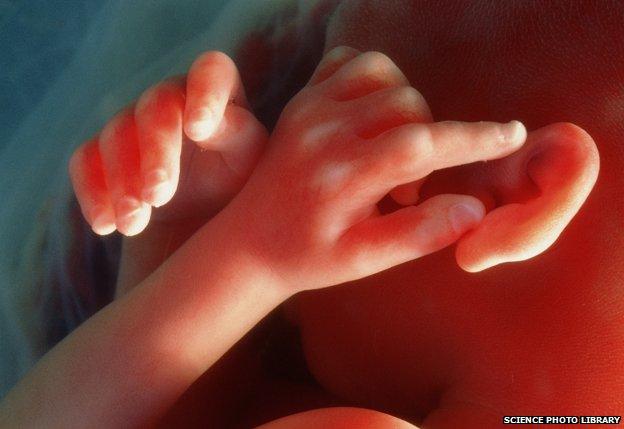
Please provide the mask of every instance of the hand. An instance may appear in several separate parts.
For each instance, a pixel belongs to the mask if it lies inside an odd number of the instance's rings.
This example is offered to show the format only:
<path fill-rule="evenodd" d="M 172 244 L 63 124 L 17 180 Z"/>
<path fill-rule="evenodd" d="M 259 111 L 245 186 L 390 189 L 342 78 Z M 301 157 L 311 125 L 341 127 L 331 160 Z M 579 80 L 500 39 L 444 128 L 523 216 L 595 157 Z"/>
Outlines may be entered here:
<path fill-rule="evenodd" d="M 308 84 L 285 108 L 270 139 L 269 148 L 243 190 L 223 212 L 221 219 L 233 231 L 241 231 L 241 236 L 277 275 L 291 292 L 328 286 L 363 277 L 430 253 L 449 245 L 480 222 L 485 212 L 482 203 L 474 197 L 448 194 L 434 197 L 417 206 L 404 208 L 388 215 L 380 215 L 376 205 L 383 197 L 398 186 L 421 179 L 435 170 L 473 162 L 503 157 L 515 151 L 525 142 L 526 131 L 521 123 L 515 121 L 508 124 L 447 122 L 429 123 L 430 113 L 425 101 L 388 57 L 376 52 L 361 53 L 350 48 L 340 47 L 327 54 Z"/>
<path fill-rule="evenodd" d="M 122 111 L 109 122 L 98 136 L 79 147 L 72 156 L 69 167 L 71 179 L 84 216 L 97 234 L 105 235 L 117 230 L 127 236 L 136 235 L 146 227 L 151 218 L 157 222 L 170 224 L 191 219 L 205 220 L 221 210 L 242 187 L 254 166 L 267 140 L 267 132 L 249 110 L 242 83 L 236 67 L 230 58 L 219 52 L 207 52 L 195 61 L 186 77 L 165 80 L 144 92 L 136 103 Z M 160 207 L 165 206 L 152 212 L 152 207 Z"/>

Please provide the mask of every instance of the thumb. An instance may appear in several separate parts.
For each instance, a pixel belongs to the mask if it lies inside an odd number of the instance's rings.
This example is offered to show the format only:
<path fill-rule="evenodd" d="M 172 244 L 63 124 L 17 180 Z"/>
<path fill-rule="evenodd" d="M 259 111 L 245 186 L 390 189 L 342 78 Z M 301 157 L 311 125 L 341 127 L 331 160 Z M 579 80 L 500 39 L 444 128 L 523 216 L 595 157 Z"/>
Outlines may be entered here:
<path fill-rule="evenodd" d="M 417 206 L 406 207 L 387 215 L 369 218 L 350 228 L 341 239 L 342 253 L 346 259 L 345 263 L 353 266 L 357 277 L 364 277 L 397 265 L 437 251 L 453 243 L 471 229 L 477 226 L 485 215 L 485 209 L 482 203 L 476 198 L 464 195 L 445 194 L 433 197 Z"/>

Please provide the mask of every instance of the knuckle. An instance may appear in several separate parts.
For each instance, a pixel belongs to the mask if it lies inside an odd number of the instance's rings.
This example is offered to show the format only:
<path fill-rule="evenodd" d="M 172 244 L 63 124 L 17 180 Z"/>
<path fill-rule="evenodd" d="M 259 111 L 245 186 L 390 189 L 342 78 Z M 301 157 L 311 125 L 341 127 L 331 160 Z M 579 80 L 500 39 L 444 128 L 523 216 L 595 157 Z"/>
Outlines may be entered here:
<path fill-rule="evenodd" d="M 417 172 L 422 175 L 428 174 L 429 170 L 429 161 L 432 155 L 432 148 L 427 131 L 414 133 L 411 130 L 405 134 L 389 148 L 389 154 L 385 163 L 385 167 L 394 171 L 400 177 L 407 175 L 412 175 Z"/>
<path fill-rule="evenodd" d="M 418 144 L 416 142 L 406 141 L 399 145 L 395 152 L 392 164 L 398 166 L 399 171 L 403 174 L 413 169 L 417 162 L 422 162 L 421 151 Z"/>
<path fill-rule="evenodd" d="M 399 102 L 406 104 L 416 104 L 422 101 L 423 97 L 416 89 L 410 86 L 401 86 L 393 90 L 395 99 Z"/>
<path fill-rule="evenodd" d="M 421 113 L 426 107 L 426 103 L 421 93 L 411 86 L 402 86 L 392 90 L 390 100 L 398 111 L 409 113 Z"/>
<path fill-rule="evenodd" d="M 396 67 L 391 59 L 386 55 L 381 52 L 377 51 L 370 51 L 365 53 L 361 56 L 364 63 L 381 67 L 386 68 Z"/>
<path fill-rule="evenodd" d="M 361 73 L 367 75 L 387 78 L 394 78 L 403 77 L 402 73 L 393 61 L 386 55 L 380 52 L 372 51 L 363 54 L 355 59 L 360 63 Z"/>
<path fill-rule="evenodd" d="M 410 136 L 402 141 L 401 148 L 399 152 L 404 161 L 411 164 L 420 163 L 430 158 L 433 152 L 433 146 L 431 133 L 427 128 L 420 126 L 416 126 L 409 132 Z"/>
<path fill-rule="evenodd" d="M 181 95 L 180 89 L 172 82 L 168 81 L 164 81 L 148 89 L 142 94 L 137 102 L 135 109 L 135 113 L 138 115 L 142 115 L 152 110 L 158 111 L 163 107 L 172 105 L 176 103 Z"/>
<path fill-rule="evenodd" d="M 469 137 L 470 142 L 475 143 L 479 141 L 492 136 L 492 130 L 488 125 L 488 123 L 482 121 L 467 125 L 463 122 L 452 120 L 447 120 L 438 123 L 434 126 L 437 133 L 441 137 L 440 140 L 442 145 L 446 141 L 459 140 L 464 139 Z M 496 137 L 498 140 L 498 131 L 496 131 Z"/>
<path fill-rule="evenodd" d="M 328 163 L 318 168 L 315 176 L 310 184 L 310 190 L 316 195 L 318 200 L 322 202 L 326 202 L 335 198 L 342 194 L 349 186 L 356 174 L 354 166 L 350 163 L 346 162 L 336 162 L 334 163 Z"/>
<path fill-rule="evenodd" d="M 317 91 L 313 88 L 304 88 L 287 103 L 280 117 L 280 121 L 287 121 L 292 124 L 296 125 L 300 125 L 308 122 L 310 118 L 314 118 L 314 122 L 318 122 L 323 118 L 330 116 L 333 111 L 333 101 L 325 96 L 319 91 Z"/>
<path fill-rule="evenodd" d="M 101 143 L 105 144 L 115 139 L 117 135 L 129 133 L 132 122 L 134 121 L 134 116 L 132 111 L 128 109 L 124 109 L 116 115 L 106 124 L 102 130 L 100 139 Z"/>

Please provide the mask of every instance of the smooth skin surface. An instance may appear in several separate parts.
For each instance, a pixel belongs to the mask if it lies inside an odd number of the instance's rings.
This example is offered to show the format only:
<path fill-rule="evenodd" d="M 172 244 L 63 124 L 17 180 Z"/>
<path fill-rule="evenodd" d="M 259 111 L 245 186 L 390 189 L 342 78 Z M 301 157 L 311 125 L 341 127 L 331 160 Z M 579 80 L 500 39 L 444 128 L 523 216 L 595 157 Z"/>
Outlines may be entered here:
<path fill-rule="evenodd" d="M 457 240 L 483 218 L 484 208 L 477 198 L 448 193 L 386 216 L 378 213 L 376 203 L 396 186 L 418 180 L 435 170 L 478 160 L 501 158 L 519 149 L 527 138 L 524 126 L 516 121 L 508 123 L 421 122 L 430 114 L 423 97 L 408 84 L 400 70 L 385 55 L 340 49 L 322 63 L 308 85 L 285 107 L 261 160 L 242 189 L 224 210 L 201 228 L 145 280 L 83 324 L 42 359 L 36 367 L 7 395 L 0 409 L 0 422 L 6 425 L 88 427 L 94 420 L 115 427 L 153 424 L 197 378 L 209 368 L 266 314 L 298 291 L 322 288 L 362 277 L 437 250 Z M 161 144 L 148 169 L 143 168 L 143 136 L 133 125 L 149 119 L 140 100 L 134 114 L 124 111 L 105 127 L 98 142 L 100 158 L 74 157 L 70 166 L 74 181 L 81 189 L 81 203 L 85 207 L 96 198 L 113 202 L 117 229 L 130 217 L 117 209 L 123 198 L 158 194 L 158 205 L 165 200 L 146 183 L 144 172 L 177 164 L 176 156 Z M 188 116 L 200 126 L 180 124 L 180 86 L 166 89 L 177 96 L 161 99 L 160 112 L 176 112 L 173 129 L 168 121 L 153 122 L 149 136 L 168 138 L 176 146 L 189 126 L 194 136 L 206 132 L 205 117 Z M 104 174 L 104 180 L 83 181 L 76 173 Z M 139 149 L 131 156 L 119 149 L 125 141 Z M 218 132 L 214 134 L 214 147 L 229 148 Z M 88 170 L 81 162 L 102 162 L 101 170 Z M 370 117 L 358 115 L 364 104 L 374 111 Z M 143 225 L 133 211 L 130 225 Z M 399 420 L 387 416 L 380 419 L 396 426 Z M 86 147 L 95 152 L 92 141 L 77 151 L 84 155 Z M 368 412 L 373 422 L 381 418 L 374 412 Z M 318 412 L 325 418 L 335 411 Z M 107 164 L 109 155 L 119 162 Z M 362 410 L 353 415 L 361 421 Z M 163 133 L 154 132 L 163 124 Z M 223 116 L 227 123 L 227 106 Z"/>
<path fill-rule="evenodd" d="M 622 334 L 617 279 L 621 279 L 620 235 L 614 230 L 621 200 L 617 142 L 623 138 L 617 92 L 621 77 L 612 65 L 624 57 L 615 51 L 603 52 L 620 35 L 610 23 L 615 10 L 571 10 L 556 4 L 536 3 L 543 11 L 510 5 L 473 4 L 472 19 L 456 27 L 475 38 L 461 39 L 455 56 L 448 56 L 448 28 L 454 28 L 455 6 L 426 13 L 411 2 L 344 2 L 330 29 L 328 48 L 342 44 L 387 52 L 428 99 L 435 118 L 508 120 L 517 116 L 534 129 L 545 127 L 529 134 L 526 146 L 509 157 L 485 164 L 474 164 L 432 174 L 411 184 L 387 189 L 404 205 L 441 193 L 468 194 L 478 198 L 489 212 L 482 224 L 461 240 L 455 255 L 448 250 L 349 285 L 301 294 L 288 305 L 288 315 L 301 327 L 307 362 L 325 389 L 350 404 L 384 410 L 429 427 L 500 427 L 501 415 L 530 409 L 537 413 L 616 413 L 621 407 L 622 376 L 610 357 L 618 355 Z M 563 66 L 569 59 L 562 56 L 571 28 L 582 28 L 580 17 L 597 21 L 600 42 L 590 50 L 579 33 L 575 53 L 579 65 L 594 54 L 592 64 L 603 68 L 599 78 Z M 602 155 L 602 170 L 597 190 L 554 247 L 536 259 L 521 264 L 505 265 L 470 276 L 457 267 L 477 271 L 502 262 L 524 259 L 545 250 L 576 213 L 596 178 L 599 163 L 593 140 L 578 127 L 567 124 L 546 125 L 564 120 L 580 124 L 596 139 Z M 524 20 L 538 28 L 519 39 L 512 30 Z M 318 415 L 317 425 L 338 411 L 300 416 L 302 424 Z M 544 80 L 527 80 L 526 71 L 538 68 Z M 499 35 L 493 46 L 484 47 L 484 33 Z M 529 58 L 509 54 L 529 45 Z M 514 238 L 519 219 L 529 220 Z M 343 177 L 345 171 L 331 169 L 331 177 Z M 414 46 L 433 46 L 441 49 L 419 50 Z M 499 244 L 498 236 L 509 240 L 502 249 Z M 552 20 L 534 20 L 535 12 Z M 502 19 L 516 16 L 512 24 Z"/>
<path fill-rule="evenodd" d="M 328 30 L 327 49 L 344 44 L 363 50 L 379 50 L 392 57 L 429 102 L 434 118 L 510 120 L 518 117 L 531 131 L 524 147 L 513 155 L 495 162 L 474 164 L 431 174 L 419 190 L 422 199 L 447 191 L 477 196 L 489 210 L 481 225 L 461 240 L 455 251 L 449 249 L 348 285 L 299 295 L 287 305 L 290 318 L 300 327 L 307 363 L 324 389 L 351 405 L 373 408 L 403 416 L 425 428 L 501 427 L 503 415 L 602 414 L 620 415 L 624 406 L 624 373 L 619 363 L 624 356 L 624 293 L 621 287 L 624 276 L 624 236 L 620 231 L 624 202 L 622 174 L 624 43 L 621 27 L 624 10 L 617 2 L 465 2 L 459 15 L 457 2 L 441 2 L 434 9 L 412 1 L 343 1 Z M 554 245 L 533 260 L 482 269 L 502 262 L 516 261 L 543 251 L 583 202 L 574 196 L 589 190 L 600 165 L 600 172 L 594 192 Z M 587 131 L 595 141 L 577 127 L 559 122 L 572 122 Z"/>
<path fill-rule="evenodd" d="M 232 60 L 223 53 L 211 51 L 203 54 L 193 63 L 187 76 L 168 79 L 146 90 L 136 102 L 112 118 L 99 135 L 79 147 L 70 159 L 69 174 L 83 214 L 95 233 L 105 235 L 117 230 L 128 237 L 142 233 L 133 240 L 124 240 L 116 293 L 118 297 L 145 278 L 202 225 L 222 209 L 243 186 L 266 145 L 268 133 L 251 112 L 238 71 Z"/>

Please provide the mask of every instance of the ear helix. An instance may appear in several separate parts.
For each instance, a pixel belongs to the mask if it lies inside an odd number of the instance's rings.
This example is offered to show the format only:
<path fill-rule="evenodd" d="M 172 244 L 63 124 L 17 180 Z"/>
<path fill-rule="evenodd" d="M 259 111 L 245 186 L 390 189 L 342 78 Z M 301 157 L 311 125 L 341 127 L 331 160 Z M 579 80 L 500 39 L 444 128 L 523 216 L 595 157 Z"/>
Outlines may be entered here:
<path fill-rule="evenodd" d="M 478 272 L 502 263 L 525 260 L 540 254 L 553 244 L 581 207 L 595 184 L 599 169 L 599 155 L 594 141 L 584 130 L 570 123 L 556 123 L 530 133 L 526 145 L 528 159 L 523 163 L 526 173 L 540 191 L 526 202 L 505 204 L 489 212 L 478 227 L 463 237 L 458 243 L 456 250 L 456 260 L 461 268 L 469 272 Z"/>

